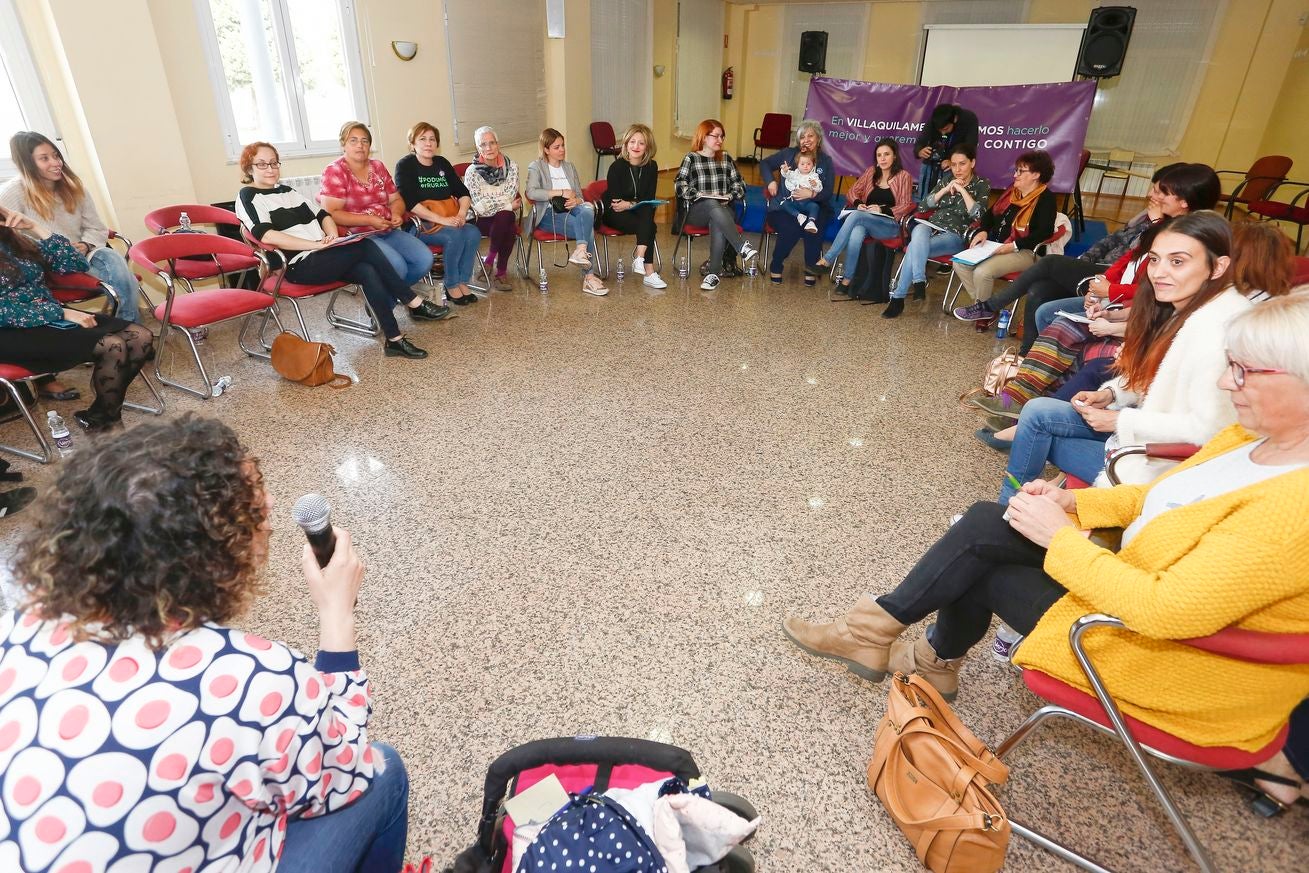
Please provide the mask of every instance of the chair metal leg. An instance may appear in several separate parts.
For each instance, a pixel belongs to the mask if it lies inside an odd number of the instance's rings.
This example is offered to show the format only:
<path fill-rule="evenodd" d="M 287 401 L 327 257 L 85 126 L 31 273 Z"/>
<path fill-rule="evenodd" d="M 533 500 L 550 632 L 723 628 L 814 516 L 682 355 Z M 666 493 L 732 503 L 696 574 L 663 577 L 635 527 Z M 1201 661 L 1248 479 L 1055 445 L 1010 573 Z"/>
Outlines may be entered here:
<path fill-rule="evenodd" d="M 175 326 L 167 322 L 161 328 L 160 341 L 160 348 L 155 359 L 155 376 L 161 383 L 177 388 L 202 399 L 209 399 L 212 395 L 213 384 L 204 365 L 196 344 L 189 330 Z M 201 391 L 170 379 L 163 374 L 162 367 L 168 347 L 167 339 L 170 332 L 178 332 L 185 337 L 192 353 L 193 359 L 200 373 L 205 389 Z"/>
<path fill-rule="evenodd" d="M 166 409 L 166 405 L 162 395 L 150 379 L 143 368 L 138 374 L 138 378 L 145 386 L 154 399 L 154 406 L 141 404 L 125 400 L 122 406 L 138 411 L 160 416 Z"/>
<path fill-rule="evenodd" d="M 269 315 L 272 318 L 281 333 L 283 326 L 275 304 L 264 311 L 251 313 L 242 320 L 241 330 L 238 335 L 238 345 L 248 356 L 270 359 L 271 355 L 266 347 L 255 348 L 246 344 L 247 333 L 258 318 L 261 326 Z"/>
<path fill-rule="evenodd" d="M 358 286 L 347 286 L 332 292 L 326 312 L 326 318 L 329 324 L 336 329 L 371 337 L 378 336 L 380 329 L 365 296 L 363 303 L 368 320 L 363 321 L 336 313 L 336 307 L 339 295 L 345 293 L 353 296 L 359 293 Z"/>
<path fill-rule="evenodd" d="M 656 271 L 662 271 L 663 267 L 662 262 L 662 258 L 660 252 L 657 237 L 653 243 L 655 258 Z"/>
<path fill-rule="evenodd" d="M 1096 873 L 1114 873 L 1111 870 L 1079 854 L 1061 843 L 1010 818 L 1009 823 L 1012 833 L 1033 843 L 1081 869 Z"/>
<path fill-rule="evenodd" d="M 40 448 L 40 454 L 0 443 L 0 451 L 7 452 L 14 455 L 43 464 L 48 464 L 53 458 L 52 448 L 41 431 L 22 398 L 15 384 L 7 379 L 0 378 L 0 383 L 7 391 L 10 398 L 33 434 Z"/>
<path fill-rule="evenodd" d="M 952 270 L 948 279 L 942 306 L 944 312 L 950 312 L 954 307 L 961 289 L 963 285 L 962 281 L 956 282 L 956 277 Z"/>

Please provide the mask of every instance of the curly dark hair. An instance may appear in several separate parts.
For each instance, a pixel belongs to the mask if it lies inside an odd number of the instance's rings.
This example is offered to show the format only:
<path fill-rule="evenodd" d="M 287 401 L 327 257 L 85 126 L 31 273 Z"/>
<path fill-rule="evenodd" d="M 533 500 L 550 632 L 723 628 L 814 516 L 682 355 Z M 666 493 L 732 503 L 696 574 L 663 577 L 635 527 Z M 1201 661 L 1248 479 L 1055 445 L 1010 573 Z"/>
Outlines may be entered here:
<path fill-rule="evenodd" d="M 258 464 L 227 425 L 215 419 L 186 414 L 169 420 L 146 423 L 71 457 L 45 501 L 39 519 L 22 538 L 12 563 L 15 579 L 28 588 L 26 607 L 48 617 L 69 616 L 75 637 L 118 641 L 137 635 L 158 649 L 171 634 L 197 627 L 207 621 L 224 622 L 238 615 L 258 590 L 256 576 L 265 558 L 267 512 Z"/>

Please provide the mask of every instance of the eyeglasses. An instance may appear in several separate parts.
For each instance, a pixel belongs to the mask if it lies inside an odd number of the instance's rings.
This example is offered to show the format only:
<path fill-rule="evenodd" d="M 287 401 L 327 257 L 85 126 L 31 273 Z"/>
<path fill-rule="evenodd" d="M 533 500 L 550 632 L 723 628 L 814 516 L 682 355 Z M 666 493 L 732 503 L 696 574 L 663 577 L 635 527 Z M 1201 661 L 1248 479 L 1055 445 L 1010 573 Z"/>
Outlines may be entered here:
<path fill-rule="evenodd" d="M 281 164 L 280 161 L 258 161 L 253 164 L 254 167 L 260 170 L 264 170 L 280 168 Z"/>
<path fill-rule="evenodd" d="M 1283 374 L 1288 371 L 1280 369 L 1248 367 L 1229 358 L 1228 360 L 1229 370 L 1233 381 L 1238 388 L 1244 388 L 1247 374 Z"/>
<path fill-rule="evenodd" d="M 1016 175 L 1026 173 L 1031 173 L 1036 172 L 1030 168 L 1024 167 L 1015 167 L 1013 170 L 1013 174 Z"/>
<path fill-rule="evenodd" d="M 709 133 L 705 135 L 705 138 L 714 138 L 720 140 L 724 138 L 724 134 L 721 132 L 716 133 Z"/>

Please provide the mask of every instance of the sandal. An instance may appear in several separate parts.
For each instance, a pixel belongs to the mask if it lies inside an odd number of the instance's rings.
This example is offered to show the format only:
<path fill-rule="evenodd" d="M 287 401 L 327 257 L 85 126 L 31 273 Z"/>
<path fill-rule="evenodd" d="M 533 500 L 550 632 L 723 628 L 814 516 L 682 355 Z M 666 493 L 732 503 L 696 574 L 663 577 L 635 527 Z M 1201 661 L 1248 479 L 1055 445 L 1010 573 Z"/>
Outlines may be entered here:
<path fill-rule="evenodd" d="M 1257 785 L 1256 780 L 1294 787 L 1300 789 L 1304 785 L 1301 780 L 1274 774 L 1252 767 L 1239 770 L 1217 771 L 1217 775 L 1229 780 L 1251 792 L 1249 799 L 1250 808 L 1257 814 L 1265 818 L 1271 818 L 1284 812 L 1296 804 L 1306 804 L 1305 798 L 1300 797 L 1288 804 L 1274 797 Z"/>

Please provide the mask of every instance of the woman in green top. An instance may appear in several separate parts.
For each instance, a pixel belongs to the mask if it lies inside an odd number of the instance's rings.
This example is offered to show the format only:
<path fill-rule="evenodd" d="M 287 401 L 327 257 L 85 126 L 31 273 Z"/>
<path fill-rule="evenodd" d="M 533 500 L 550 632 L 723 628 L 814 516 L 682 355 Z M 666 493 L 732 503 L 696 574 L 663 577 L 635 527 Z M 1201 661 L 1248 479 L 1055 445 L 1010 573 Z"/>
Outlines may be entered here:
<path fill-rule="evenodd" d="M 901 313 L 912 282 L 916 299 L 925 296 L 926 280 L 926 265 L 929 258 L 958 252 L 967 247 L 966 233 L 969 226 L 979 218 L 986 206 L 990 188 L 988 181 L 975 174 L 976 150 L 972 144 L 959 143 L 952 148 L 949 158 L 950 178 L 942 182 L 929 194 L 922 198 L 919 204 L 920 209 L 932 210 L 931 223 L 942 230 L 937 231 L 923 223 L 916 223 L 913 227 L 891 300 L 882 317 L 893 318 Z"/>

